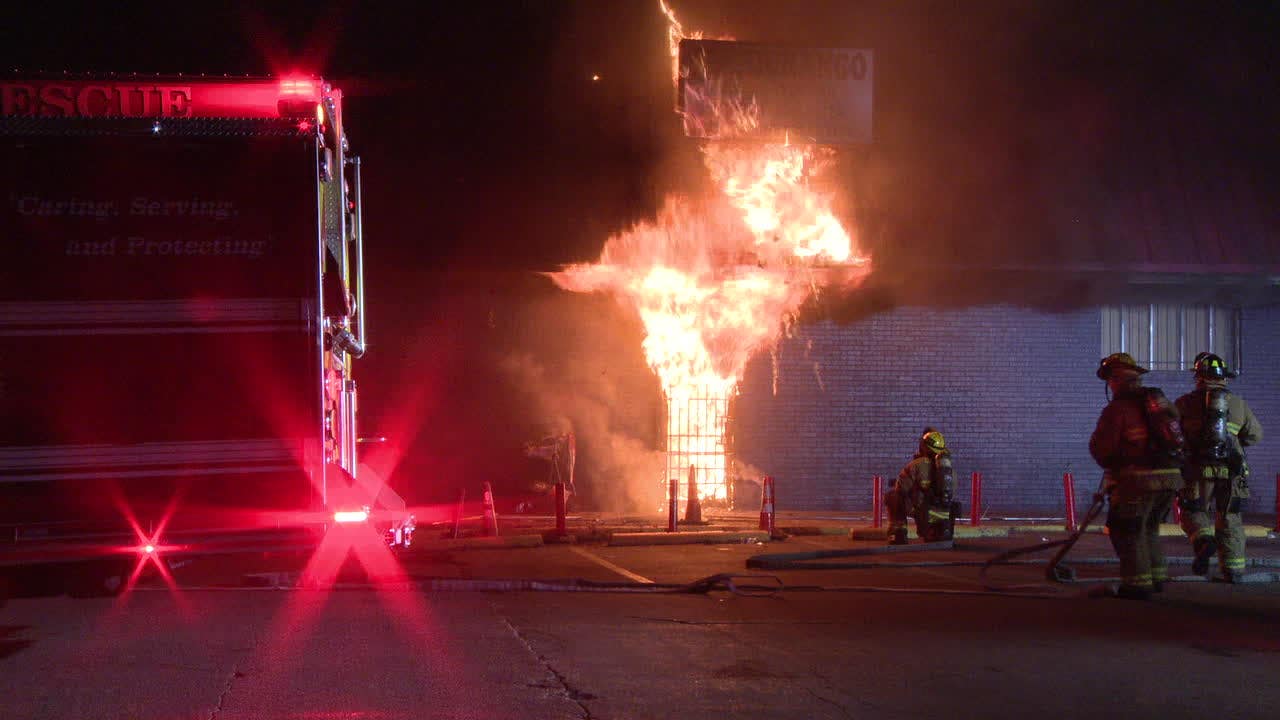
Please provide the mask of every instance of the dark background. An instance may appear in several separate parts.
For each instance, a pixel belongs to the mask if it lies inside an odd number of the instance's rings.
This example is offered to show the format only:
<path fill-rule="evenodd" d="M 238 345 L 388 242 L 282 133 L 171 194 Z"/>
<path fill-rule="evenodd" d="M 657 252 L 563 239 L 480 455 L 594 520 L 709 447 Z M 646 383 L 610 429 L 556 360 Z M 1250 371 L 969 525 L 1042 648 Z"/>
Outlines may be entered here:
<path fill-rule="evenodd" d="M 443 499 L 490 479 L 517 496 L 544 468 L 520 457 L 520 442 L 572 425 L 580 433 L 584 499 L 603 507 L 625 505 L 614 481 L 651 463 L 660 421 L 658 390 L 639 353 L 639 324 L 607 299 L 559 294 L 538 272 L 594 258 L 607 236 L 653 214 L 666 193 L 700 187 L 696 145 L 680 136 L 670 81 L 664 21 L 654 1 L 547 0 L 540 2 L 399 3 L 26 3 L 8 9 L 0 37 L 2 67 L 24 70 L 256 74 L 307 71 L 323 75 L 345 91 L 348 135 L 364 162 L 371 347 L 360 372 L 363 429 L 392 439 L 375 461 L 412 500 Z M 909 278 L 919 260 L 1071 262 L 1083 241 L 1048 226 L 1057 178 L 1105 172 L 1117 148 L 1176 117 L 1214 131 L 1207 152 L 1254 175 L 1274 223 L 1277 155 L 1277 3 L 974 2 L 686 1 L 674 5 L 686 28 L 755 41 L 872 49 L 875 53 L 875 144 L 839 150 L 840 209 L 886 277 Z M 889 284 L 835 315 L 844 318 L 904 301 Z M 949 302 L 975 303 L 1009 299 L 952 293 Z"/>

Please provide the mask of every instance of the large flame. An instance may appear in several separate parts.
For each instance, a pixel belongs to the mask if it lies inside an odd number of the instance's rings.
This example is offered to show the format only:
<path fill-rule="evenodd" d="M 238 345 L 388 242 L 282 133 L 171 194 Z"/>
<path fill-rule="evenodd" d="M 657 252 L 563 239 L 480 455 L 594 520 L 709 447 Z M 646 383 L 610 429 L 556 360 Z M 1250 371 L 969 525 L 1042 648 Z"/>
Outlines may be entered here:
<path fill-rule="evenodd" d="M 699 30 L 686 34 L 682 26 L 671 7 L 663 0 L 659 0 L 660 10 L 666 18 L 668 23 L 667 34 L 669 51 L 672 63 L 672 83 L 677 84 L 679 77 L 679 44 L 682 39 L 699 39 L 703 36 Z"/>
<path fill-rule="evenodd" d="M 814 288 L 813 268 L 834 263 L 856 268 L 855 279 L 869 271 L 869 261 L 834 214 L 832 195 L 814 188 L 811 181 L 820 174 L 829 151 L 809 144 L 732 142 L 733 138 L 757 128 L 757 104 L 719 86 L 708 85 L 713 90 L 695 101 L 716 120 L 715 140 L 703 146 L 703 162 L 720 193 L 699 202 L 671 195 L 657 218 L 610 237 L 596 263 L 574 265 L 553 276 L 558 284 L 572 292 L 608 291 L 639 313 L 647 333 L 642 345 L 649 365 L 656 371 L 668 400 L 668 475 L 681 478 L 690 464 L 700 468 L 699 493 L 705 499 L 724 500 L 727 496 L 725 446 L 728 398 L 734 393 L 750 356 L 776 340 L 786 319 L 794 314 Z M 668 4 L 658 0 L 667 19 L 675 80 L 681 72 L 705 72 L 705 68 L 679 68 L 678 41 L 687 36 Z"/>

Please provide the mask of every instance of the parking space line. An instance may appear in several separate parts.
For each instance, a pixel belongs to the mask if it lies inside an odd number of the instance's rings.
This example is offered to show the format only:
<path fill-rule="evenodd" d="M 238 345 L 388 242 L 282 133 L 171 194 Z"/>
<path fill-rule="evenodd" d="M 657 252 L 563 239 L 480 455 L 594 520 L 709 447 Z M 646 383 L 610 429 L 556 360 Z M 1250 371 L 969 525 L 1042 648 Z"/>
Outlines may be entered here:
<path fill-rule="evenodd" d="M 580 547 L 574 546 L 570 546 L 570 550 L 612 571 L 637 582 L 647 584 L 654 584 L 654 581 L 625 569 L 603 558 Z"/>

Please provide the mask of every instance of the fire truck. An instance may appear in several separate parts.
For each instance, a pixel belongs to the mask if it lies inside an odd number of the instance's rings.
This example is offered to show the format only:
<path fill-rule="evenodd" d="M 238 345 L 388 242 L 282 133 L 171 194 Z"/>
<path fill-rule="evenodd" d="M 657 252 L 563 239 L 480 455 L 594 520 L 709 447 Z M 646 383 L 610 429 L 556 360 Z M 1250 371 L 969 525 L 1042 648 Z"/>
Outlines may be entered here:
<path fill-rule="evenodd" d="M 0 466 L 0 569 L 58 564 L 78 592 L 112 592 L 136 553 L 182 555 L 307 546 L 336 521 L 369 522 L 377 489 L 362 491 L 358 460 L 356 365 L 367 347 L 360 165 L 344 131 L 342 91 L 319 77 L 55 76 L 0 78 Z M 404 545 L 412 535 L 411 516 L 384 517 L 388 543 Z"/>

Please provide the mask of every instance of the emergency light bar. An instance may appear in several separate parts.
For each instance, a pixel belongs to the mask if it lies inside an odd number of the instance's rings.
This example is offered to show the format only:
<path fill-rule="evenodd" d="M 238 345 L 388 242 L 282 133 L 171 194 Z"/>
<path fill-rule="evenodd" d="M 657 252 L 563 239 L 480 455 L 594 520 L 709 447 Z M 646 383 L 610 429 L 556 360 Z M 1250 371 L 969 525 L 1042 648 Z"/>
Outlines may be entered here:
<path fill-rule="evenodd" d="M 302 76 L 232 79 L 221 77 L 183 76 L 113 75 L 107 77 L 88 79 L 60 77 L 0 77 L 0 115 L 48 118 L 246 118 L 254 119 L 313 118 L 323 99 L 329 97 L 340 104 L 341 91 L 330 87 L 321 79 Z"/>
<path fill-rule="evenodd" d="M 280 85 L 280 89 L 281 95 L 296 95 L 306 96 L 312 98 L 316 97 L 316 89 L 315 82 L 310 78 L 286 78 L 281 80 Z"/>

